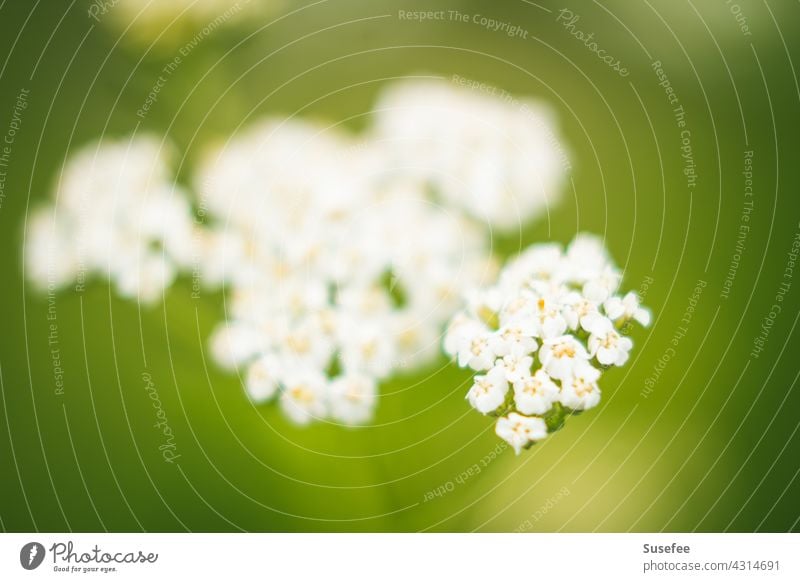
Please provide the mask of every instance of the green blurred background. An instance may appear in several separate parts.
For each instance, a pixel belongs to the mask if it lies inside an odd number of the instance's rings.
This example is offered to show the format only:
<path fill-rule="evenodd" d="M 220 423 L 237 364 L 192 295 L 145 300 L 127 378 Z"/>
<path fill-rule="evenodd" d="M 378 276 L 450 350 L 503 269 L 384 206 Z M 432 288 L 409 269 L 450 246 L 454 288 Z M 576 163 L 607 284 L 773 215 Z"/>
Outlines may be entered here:
<path fill-rule="evenodd" d="M 800 101 L 796 65 L 800 60 L 800 6 L 795 2 L 590 1 L 421 2 L 334 0 L 260 8 L 254 0 L 202 41 L 173 73 L 144 121 L 135 116 L 162 69 L 211 17 L 127 29 L 111 8 L 99 23 L 87 16 L 88 2 L 0 2 L 0 132 L 8 127 L 19 91 L 27 88 L 29 102 L 13 144 L 0 211 L 0 370 L 0 524 L 4 530 L 215 531 L 800 531 L 800 391 L 797 386 L 799 270 L 758 358 L 749 355 L 784 276 L 789 251 L 799 229 Z M 49 342 L 48 300 L 23 282 L 20 258 L 25 214 L 49 195 L 65 155 L 95 138 L 150 129 L 179 145 L 178 174 L 185 181 L 206 148 L 264 113 L 291 114 L 340 121 L 358 130 L 386 80 L 415 74 L 458 75 L 552 104 L 572 157 L 569 189 L 549 218 L 495 244 L 503 256 L 537 240 L 567 241 L 580 229 L 602 234 L 625 274 L 624 287 L 635 289 L 652 277 L 644 302 L 654 310 L 654 325 L 634 332 L 635 350 L 630 365 L 604 375 L 602 405 L 518 458 L 509 449 L 496 456 L 493 423 L 470 410 L 464 399 L 470 376 L 443 359 L 426 371 L 385 383 L 374 426 L 354 431 L 320 424 L 303 430 L 289 424 L 274 406 L 253 407 L 236 379 L 204 360 L 205 339 L 224 311 L 222 294 L 192 300 L 189 280 L 173 286 L 165 304 L 145 310 L 116 298 L 102 281 L 54 296 L 65 393 L 57 395 Z M 728 300 L 719 297 L 736 247 L 744 199 L 744 151 L 753 152 L 754 207 L 741 261 Z M 698 177 L 695 189 L 687 189 L 680 135 L 667 96 L 650 64 L 659 59 L 685 111 Z M 420 23 L 398 18 L 398 11 L 420 9 L 479 14 L 523 27 L 526 39 L 455 20 Z M 153 410 L 141 377 L 151 373 L 182 455 L 174 465 L 162 461 Z M 581 17 L 576 24 L 631 71 L 621 78 L 556 20 L 562 7 Z M 697 280 L 707 282 L 689 326 L 649 394 L 644 386 L 680 326 Z"/>

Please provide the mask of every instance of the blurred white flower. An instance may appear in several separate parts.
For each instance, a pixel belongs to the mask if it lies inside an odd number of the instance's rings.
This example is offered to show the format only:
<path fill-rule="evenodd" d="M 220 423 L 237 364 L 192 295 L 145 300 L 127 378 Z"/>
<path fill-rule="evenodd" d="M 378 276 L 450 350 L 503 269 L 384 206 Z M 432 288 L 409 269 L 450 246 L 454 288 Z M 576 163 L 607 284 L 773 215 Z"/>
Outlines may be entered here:
<path fill-rule="evenodd" d="M 40 286 L 51 285 L 58 287 L 93 276 L 108 277 L 123 297 L 151 303 L 160 299 L 164 290 L 171 284 L 179 270 L 191 266 L 193 219 L 188 197 L 171 179 L 163 144 L 153 137 L 140 136 L 86 145 L 69 159 L 58 178 L 52 203 L 31 215 L 25 251 L 28 276 Z"/>
<path fill-rule="evenodd" d="M 24 260 L 27 276 L 40 291 L 46 291 L 50 286 L 54 289 L 63 287 L 73 281 L 78 277 L 80 267 L 75 247 L 67 243 L 70 233 L 63 220 L 59 220 L 55 206 L 36 209 L 30 216 L 27 224 L 24 254 Z"/>
<path fill-rule="evenodd" d="M 278 383 L 282 405 L 292 419 L 302 422 L 329 417 L 344 424 L 360 423 L 372 414 L 374 399 L 365 397 L 362 404 L 336 396 L 357 378 L 362 389 L 404 369 L 430 361 L 439 352 L 441 330 L 457 308 L 460 292 L 496 275 L 483 232 L 467 218 L 433 202 L 419 184 L 386 174 L 384 162 L 368 144 L 357 146 L 350 136 L 337 130 L 295 120 L 269 119 L 238 136 L 208 155 L 196 182 L 210 223 L 198 271 L 206 287 L 223 286 L 233 299 L 227 326 L 244 327 L 260 337 L 257 352 L 242 350 L 236 364 L 245 368 L 267 354 L 277 356 L 281 369 L 305 369 L 333 383 L 325 408 L 314 408 L 314 415 L 301 415 L 284 394 L 288 387 L 283 378 Z M 487 349 L 485 367 L 490 367 L 496 357 Z M 221 352 L 223 366 L 233 359 Z"/>
<path fill-rule="evenodd" d="M 279 383 L 282 371 L 281 365 L 279 359 L 273 354 L 265 354 L 253 362 L 248 368 L 245 382 L 245 386 L 249 396 L 255 402 L 263 402 L 272 399 L 277 393 L 279 389 Z"/>
<path fill-rule="evenodd" d="M 508 230 L 541 216 L 559 199 L 566 170 L 563 151 L 551 113 L 544 105 L 530 101 L 510 99 L 436 80 L 415 80 L 395 84 L 385 91 L 375 109 L 375 137 L 385 149 L 396 171 L 411 176 L 433 188 L 443 201 L 454 207 L 463 209 L 477 219 L 495 228 Z"/>
<path fill-rule="evenodd" d="M 343 369 L 349 372 L 358 372 L 367 374 L 376 379 L 383 379 L 394 369 L 397 358 L 396 345 L 397 340 L 389 335 L 389 330 L 375 325 L 367 320 L 354 321 L 349 336 L 342 342 L 341 353 L 341 361 Z"/>
<path fill-rule="evenodd" d="M 503 416 L 497 421 L 496 432 L 518 451 L 547 435 L 548 429 L 557 430 L 569 414 L 597 406 L 601 396 L 598 382 L 602 373 L 598 366 L 623 365 L 627 360 L 633 344 L 621 329 L 616 329 L 610 317 L 623 321 L 638 313 L 639 302 L 599 298 L 616 291 L 621 277 L 598 238 L 579 234 L 565 251 L 555 244 L 534 245 L 502 268 L 495 286 L 467 293 L 466 307 L 452 318 L 444 343 L 444 350 L 462 366 L 488 372 L 474 377 L 474 384 L 467 395 L 471 405 L 483 414 L 492 413 Z M 509 383 L 513 384 L 513 400 L 506 399 Z"/>
<path fill-rule="evenodd" d="M 280 397 L 280 405 L 287 417 L 297 424 L 305 425 L 314 420 L 320 420 L 326 417 L 327 411 L 327 381 L 323 375 L 312 371 L 293 372 L 286 376 L 283 390 Z"/>
<path fill-rule="evenodd" d="M 174 279 L 176 274 L 173 265 L 162 253 L 148 252 L 137 258 L 131 257 L 131 261 L 136 267 L 118 271 L 116 278 L 117 290 L 121 297 L 128 299 L 139 300 L 144 303 L 152 303 L 160 299 L 164 291 Z"/>
<path fill-rule="evenodd" d="M 595 276 L 590 277 L 583 287 L 583 292 L 587 299 L 600 303 L 606 301 L 612 294 L 616 292 L 621 280 L 621 275 L 615 268 L 607 267 Z"/>
<path fill-rule="evenodd" d="M 355 425 L 366 422 L 372 418 L 377 401 L 377 386 L 375 380 L 369 376 L 356 374 L 350 374 L 336 379 L 331 383 L 329 392 L 330 408 L 331 417 L 336 421 L 350 425 Z"/>
<path fill-rule="evenodd" d="M 239 366 L 255 357 L 262 352 L 263 341 L 256 328 L 245 324 L 230 323 L 217 328 L 212 335 L 210 342 L 211 353 L 216 363 L 228 370 L 234 370 Z"/>

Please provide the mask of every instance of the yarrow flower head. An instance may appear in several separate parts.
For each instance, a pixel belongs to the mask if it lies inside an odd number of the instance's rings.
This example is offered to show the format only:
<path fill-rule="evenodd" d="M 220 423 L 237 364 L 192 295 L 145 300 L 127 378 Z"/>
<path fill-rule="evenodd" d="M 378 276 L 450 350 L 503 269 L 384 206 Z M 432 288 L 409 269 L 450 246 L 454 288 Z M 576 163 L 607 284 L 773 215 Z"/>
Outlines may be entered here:
<path fill-rule="evenodd" d="M 377 383 L 395 373 L 427 363 L 438 354 L 441 331 L 458 306 L 459 291 L 495 274 L 485 235 L 471 219 L 435 203 L 415 184 L 385 175 L 383 163 L 367 145 L 356 145 L 349 135 L 305 122 L 270 118 L 210 154 L 198 181 L 209 223 L 199 274 L 208 287 L 224 286 L 229 296 L 229 319 L 217 328 L 211 343 L 215 360 L 226 368 L 246 370 L 248 393 L 257 401 L 277 399 L 286 416 L 300 425 L 320 419 L 355 426 L 369 420 L 377 403 Z"/>
<path fill-rule="evenodd" d="M 415 80 L 395 84 L 385 92 L 376 107 L 375 137 L 384 146 L 391 161 L 403 172 L 425 183 L 447 204 L 462 209 L 480 221 L 500 230 L 513 229 L 542 215 L 557 202 L 568 164 L 551 111 L 541 103 L 517 99 L 507 94 L 502 98 L 490 93 L 469 88 L 456 79 L 451 82 L 432 80 Z"/>
<path fill-rule="evenodd" d="M 595 407 L 601 399 L 599 380 L 605 368 L 626 364 L 633 342 L 624 333 L 632 319 L 646 326 L 650 320 L 650 312 L 639 305 L 638 297 L 632 293 L 617 295 L 621 276 L 599 239 L 582 233 L 564 250 L 556 244 L 535 245 L 510 262 L 500 273 L 497 284 L 468 296 L 466 308 L 453 317 L 444 341 L 444 350 L 462 366 L 479 372 L 466 396 L 470 405 L 480 412 L 498 417 L 495 432 L 519 453 L 562 426 L 567 416 Z"/>
<path fill-rule="evenodd" d="M 188 196 L 170 177 L 165 148 L 159 140 L 148 136 L 86 145 L 67 162 L 58 178 L 54 201 L 34 211 L 28 222 L 25 251 L 29 278 L 40 288 L 58 288 L 93 277 L 105 277 L 111 280 L 121 296 L 147 303 L 158 300 L 180 270 L 191 265 L 193 220 Z"/>

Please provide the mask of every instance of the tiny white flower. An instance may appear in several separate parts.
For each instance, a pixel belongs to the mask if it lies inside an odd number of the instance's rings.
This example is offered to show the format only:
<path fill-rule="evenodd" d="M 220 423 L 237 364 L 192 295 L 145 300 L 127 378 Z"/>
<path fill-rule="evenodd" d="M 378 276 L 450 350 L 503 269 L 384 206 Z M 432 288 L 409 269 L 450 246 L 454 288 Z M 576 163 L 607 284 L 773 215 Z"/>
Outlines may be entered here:
<path fill-rule="evenodd" d="M 258 403 L 267 401 L 273 398 L 279 389 L 279 379 L 282 367 L 278 358 L 273 354 L 266 354 L 255 360 L 248 368 L 245 382 L 245 386 L 248 394 L 253 401 Z"/>
<path fill-rule="evenodd" d="M 384 313 L 390 309 L 390 301 L 386 291 L 374 285 L 372 286 L 357 287 L 353 286 L 347 287 L 338 293 L 338 302 L 341 307 L 348 312 L 362 314 L 367 317 L 378 315 Z"/>
<path fill-rule="evenodd" d="M 453 357 L 457 356 L 462 348 L 470 343 L 473 338 L 490 331 L 483 325 L 462 312 L 456 315 L 448 326 L 443 345 L 446 353 Z M 459 363 L 459 365 L 467 365 Z"/>
<path fill-rule="evenodd" d="M 461 345 L 458 352 L 458 362 L 461 367 L 469 367 L 477 371 L 482 371 L 490 369 L 493 365 L 497 356 L 490 346 L 492 337 L 490 333 L 486 332 L 470 337 L 466 337 L 462 338 Z"/>
<path fill-rule="evenodd" d="M 437 357 L 440 337 L 440 328 L 432 321 L 423 314 L 418 314 L 411 311 L 406 311 L 393 318 L 393 328 L 392 333 L 396 340 L 398 355 L 401 360 L 400 365 L 406 367 L 416 368 L 432 362 Z"/>
<path fill-rule="evenodd" d="M 599 403 L 601 395 L 597 382 L 600 376 L 600 371 L 593 367 L 588 362 L 582 361 L 574 367 L 572 377 L 562 383 L 560 395 L 560 402 L 566 407 L 575 410 L 585 410 L 594 407 Z"/>
<path fill-rule="evenodd" d="M 533 320 L 517 320 L 519 321 L 509 323 L 503 326 L 496 332 L 492 334 L 489 341 L 492 351 L 498 356 L 502 357 L 513 353 L 522 354 L 529 354 L 533 352 L 537 349 L 538 345 L 534 338 L 538 333 L 537 326 Z"/>
<path fill-rule="evenodd" d="M 610 262 L 610 258 L 601 238 L 595 235 L 586 233 L 580 233 L 575 237 L 566 250 L 566 257 L 572 278 L 579 282 L 585 282 L 597 277 Z"/>
<path fill-rule="evenodd" d="M 308 320 L 296 323 L 290 326 L 280 338 L 279 343 L 280 347 L 279 352 L 282 358 L 294 367 L 308 366 L 320 370 L 325 369 L 330 361 L 334 351 L 333 345 L 330 339 L 314 319 L 309 318 Z"/>
<path fill-rule="evenodd" d="M 249 360 L 262 351 L 263 341 L 261 334 L 250 326 L 243 324 L 230 323 L 219 327 L 213 334 L 210 341 L 211 353 L 218 364 L 230 370 L 234 370 L 239 365 Z"/>
<path fill-rule="evenodd" d="M 557 401 L 559 397 L 559 387 L 551 379 L 544 370 L 538 369 L 535 374 L 514 383 L 514 399 L 518 410 L 522 413 L 528 415 L 540 415 L 544 414 L 552 408 L 553 403 Z"/>
<path fill-rule="evenodd" d="M 560 301 L 552 297 L 546 296 L 540 296 L 535 304 L 534 311 L 534 315 L 538 320 L 541 337 L 546 338 L 550 338 L 563 335 L 567 328 L 567 322 L 561 312 L 561 308 Z"/>
<path fill-rule="evenodd" d="M 500 313 L 500 323 L 503 325 L 515 323 L 521 320 L 535 326 L 536 336 L 539 337 L 538 326 L 533 316 L 537 299 L 534 294 L 524 288 L 515 294 L 517 287 L 515 286 L 509 288 L 509 293 L 511 297 L 503 307 Z"/>
<path fill-rule="evenodd" d="M 574 367 L 579 362 L 588 360 L 590 356 L 583 345 L 574 337 L 570 335 L 564 335 L 553 338 L 545 339 L 539 352 L 539 356 L 545 371 L 553 378 L 563 380 L 570 378 Z"/>
<path fill-rule="evenodd" d="M 118 291 L 121 296 L 128 299 L 136 299 L 145 304 L 151 304 L 161 299 L 165 290 L 172 282 L 176 275 L 175 268 L 158 253 L 150 252 L 131 264 L 117 276 L 116 282 Z"/>
<path fill-rule="evenodd" d="M 354 332 L 348 337 L 344 339 L 340 354 L 342 365 L 347 372 L 359 372 L 369 374 L 378 379 L 383 378 L 391 372 L 397 360 L 397 350 L 393 338 L 389 335 L 388 330 L 384 330 L 377 326 L 366 325 L 362 324 L 362 328 Z"/>
<path fill-rule="evenodd" d="M 470 312 L 478 314 L 485 309 L 495 312 L 499 311 L 502 307 L 504 298 L 502 291 L 494 287 L 488 287 L 483 289 L 469 289 L 465 294 L 466 305 Z"/>
<path fill-rule="evenodd" d="M 588 298 L 599 303 L 606 301 L 618 289 L 621 279 L 621 275 L 617 269 L 609 265 L 604 268 L 600 273 L 586 282 L 583 287 L 584 295 Z"/>
<path fill-rule="evenodd" d="M 289 313 L 297 317 L 302 317 L 311 312 L 324 308 L 328 303 L 328 290 L 322 281 L 307 280 L 303 278 L 298 278 L 279 285 L 276 299 L 279 303 L 281 307 L 285 308 Z"/>
<path fill-rule="evenodd" d="M 509 388 L 505 372 L 501 367 L 494 367 L 485 375 L 476 376 L 474 384 L 467 394 L 467 398 L 472 406 L 474 408 L 483 414 L 496 410 L 504 401 Z"/>
<path fill-rule="evenodd" d="M 544 420 L 538 417 L 528 417 L 512 412 L 506 417 L 498 419 L 496 426 L 496 434 L 510 444 L 518 456 L 522 449 L 530 443 L 544 439 L 547 435 L 547 428 Z"/>
<path fill-rule="evenodd" d="M 579 292 L 574 291 L 567 294 L 564 300 L 564 308 L 563 313 L 570 329 L 576 331 L 579 327 L 588 331 L 593 320 L 601 316 L 598 303 L 587 298 Z"/>
<path fill-rule="evenodd" d="M 472 291 L 467 296 L 467 302 L 468 310 L 477 317 L 480 321 L 486 325 L 493 323 L 500 323 L 493 321 L 498 318 L 498 314 L 502 308 L 504 300 L 504 296 L 501 290 L 496 288 L 491 288 L 481 291 Z"/>
<path fill-rule="evenodd" d="M 281 408 L 288 418 L 297 424 L 302 425 L 308 424 L 313 420 L 319 420 L 324 418 L 327 412 L 326 397 L 326 380 L 321 374 L 313 372 L 299 372 L 287 377 L 280 399 Z"/>
<path fill-rule="evenodd" d="M 196 232 L 194 244 L 196 267 L 195 265 L 196 275 L 205 287 L 214 288 L 231 279 L 234 273 L 247 261 L 244 240 L 237 231 L 226 229 L 211 228 Z"/>
<path fill-rule="evenodd" d="M 45 291 L 49 286 L 60 287 L 74 280 L 77 276 L 80 270 L 75 249 L 69 244 L 70 234 L 60 220 L 56 218 L 55 209 L 50 207 L 44 207 L 35 211 L 30 215 L 26 229 L 26 236 L 24 254 L 26 275 L 40 290 Z"/>
<path fill-rule="evenodd" d="M 531 368 L 533 364 L 533 358 L 530 356 L 525 356 L 513 353 L 505 356 L 501 359 L 497 359 L 496 366 L 502 369 L 508 382 L 512 383 L 519 382 L 531 376 Z"/>
<path fill-rule="evenodd" d="M 335 338 L 339 336 L 342 317 L 338 311 L 332 307 L 327 306 L 323 308 L 315 311 L 311 315 L 311 319 L 318 328 L 326 337 Z"/>
<path fill-rule="evenodd" d="M 350 425 L 356 425 L 368 421 L 372 416 L 377 400 L 377 387 L 375 381 L 367 375 L 352 374 L 337 378 L 330 384 L 329 393 L 330 414 L 333 419 L 342 423 Z"/>
<path fill-rule="evenodd" d="M 614 296 L 608 299 L 604 304 L 604 308 L 609 318 L 616 321 L 621 318 L 628 319 L 632 318 L 644 326 L 649 326 L 651 319 L 651 315 L 649 310 L 640 306 L 639 296 L 632 291 L 627 293 L 624 297 Z"/>
<path fill-rule="evenodd" d="M 592 323 L 591 330 L 591 334 L 588 341 L 588 345 L 591 356 L 596 358 L 603 365 L 612 365 L 621 366 L 628 360 L 629 352 L 634 343 L 628 338 L 619 334 L 614 328 L 613 323 L 607 318 L 603 317 L 597 319 Z"/>
<path fill-rule="evenodd" d="M 556 243 L 543 243 L 531 247 L 523 252 L 509 263 L 503 271 L 501 280 L 504 284 L 517 287 L 535 281 L 552 281 L 563 268 L 563 252 L 560 245 Z"/>

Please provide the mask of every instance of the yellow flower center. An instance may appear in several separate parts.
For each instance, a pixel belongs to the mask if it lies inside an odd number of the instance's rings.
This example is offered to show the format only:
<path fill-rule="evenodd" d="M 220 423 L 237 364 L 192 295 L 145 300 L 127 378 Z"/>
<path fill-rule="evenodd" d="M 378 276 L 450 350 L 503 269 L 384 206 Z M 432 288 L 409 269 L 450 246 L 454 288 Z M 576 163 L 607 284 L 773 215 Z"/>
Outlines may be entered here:
<path fill-rule="evenodd" d="M 593 386 L 582 378 L 576 378 L 573 384 L 576 393 L 579 397 L 583 397 L 589 394 L 593 391 Z"/>
<path fill-rule="evenodd" d="M 619 337 L 616 332 L 610 332 L 605 338 L 602 342 L 603 347 L 608 348 L 612 348 L 617 346 L 618 341 Z"/>
<path fill-rule="evenodd" d="M 370 359 L 374 358 L 377 353 L 377 343 L 375 340 L 371 340 L 367 342 L 362 346 L 362 353 L 365 359 Z"/>
<path fill-rule="evenodd" d="M 310 343 L 309 338 L 298 335 L 290 335 L 287 339 L 287 344 L 291 350 L 297 353 L 307 353 L 310 348 Z"/>
<path fill-rule="evenodd" d="M 524 386 L 523 390 L 527 395 L 535 396 L 541 392 L 542 384 L 541 382 L 535 379 L 531 379 L 526 382 Z"/>
<path fill-rule="evenodd" d="M 303 385 L 296 385 L 291 388 L 289 392 L 292 398 L 297 401 L 306 404 L 310 404 L 313 400 L 313 395 L 311 391 L 307 387 Z"/>
<path fill-rule="evenodd" d="M 573 345 L 568 343 L 558 343 L 553 348 L 553 354 L 558 358 L 565 358 L 563 357 L 573 358 L 576 353 L 575 349 Z"/>
<path fill-rule="evenodd" d="M 482 353 L 487 343 L 485 339 L 480 338 L 472 340 L 471 349 L 473 355 L 478 356 Z"/>

